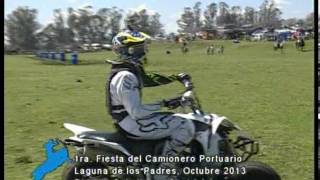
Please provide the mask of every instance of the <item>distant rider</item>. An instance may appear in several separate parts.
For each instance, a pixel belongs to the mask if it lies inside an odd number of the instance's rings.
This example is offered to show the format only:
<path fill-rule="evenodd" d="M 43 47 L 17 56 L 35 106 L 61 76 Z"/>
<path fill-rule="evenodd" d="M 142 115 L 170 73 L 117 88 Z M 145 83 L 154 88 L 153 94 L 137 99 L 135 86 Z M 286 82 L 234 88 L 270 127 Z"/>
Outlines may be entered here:
<path fill-rule="evenodd" d="M 284 37 L 281 35 L 277 35 L 276 38 L 276 42 L 275 46 L 278 48 L 282 48 L 284 44 Z"/>

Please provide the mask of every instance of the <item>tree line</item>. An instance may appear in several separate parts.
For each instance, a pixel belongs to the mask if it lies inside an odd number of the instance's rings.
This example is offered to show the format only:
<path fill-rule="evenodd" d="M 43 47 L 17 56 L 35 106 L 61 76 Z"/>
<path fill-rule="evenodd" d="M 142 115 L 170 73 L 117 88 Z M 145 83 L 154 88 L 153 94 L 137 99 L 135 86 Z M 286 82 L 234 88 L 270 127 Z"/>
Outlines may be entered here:
<path fill-rule="evenodd" d="M 64 12 L 60 9 L 53 10 L 53 22 L 42 26 L 37 20 L 38 10 L 27 7 L 19 7 L 6 16 L 4 25 L 5 41 L 5 48 L 27 50 L 45 49 L 46 50 L 59 50 L 56 48 L 63 48 L 67 45 L 71 48 L 75 48 L 84 43 L 110 43 L 113 36 L 121 30 L 122 24 L 125 24 L 125 20 L 132 16 L 137 19 L 139 30 L 147 33 L 152 36 L 165 33 L 163 25 L 160 21 L 160 13 L 151 13 L 145 9 L 125 14 L 123 10 L 117 7 L 105 8 L 101 8 L 96 11 L 93 10 L 92 6 L 87 6 L 79 9 L 69 8 Z M 243 9 L 239 6 L 229 6 L 226 2 L 210 3 L 203 11 L 201 8 L 201 2 L 196 2 L 193 7 L 185 7 L 180 17 L 176 22 L 179 28 L 178 33 L 195 33 L 203 29 L 212 29 L 218 26 L 230 25 L 239 26 L 250 24 L 262 27 L 272 27 L 276 28 L 285 25 L 291 26 L 297 24 L 304 26 L 313 26 L 314 20 L 313 13 L 309 14 L 307 18 L 303 19 L 299 19 L 293 18 L 285 20 L 280 17 L 282 13 L 273 0 L 264 0 L 258 11 L 252 7 L 246 7 Z"/>
<path fill-rule="evenodd" d="M 146 32 L 152 36 L 164 32 L 163 26 L 160 22 L 160 13 L 155 13 L 151 14 L 145 9 L 135 12 L 130 12 L 125 16 L 123 10 L 116 7 L 99 9 L 95 12 L 93 11 L 92 6 L 85 6 L 87 7 L 77 9 L 69 8 L 65 14 L 61 9 L 55 9 L 53 12 L 53 21 L 45 26 L 40 24 L 37 20 L 38 11 L 35 9 L 31 9 L 28 7 L 19 7 L 9 14 L 7 16 L 5 20 L 5 37 L 7 41 L 7 45 L 12 49 L 33 50 L 37 49 L 58 50 L 57 48 L 64 48 L 66 45 L 72 48 L 77 48 L 80 44 L 103 43 L 110 43 L 113 36 L 121 30 L 121 23 L 125 21 L 128 17 L 134 16 L 139 24 L 140 30 Z"/>
<path fill-rule="evenodd" d="M 277 6 L 274 0 L 264 0 L 260 6 L 258 10 L 252 7 L 247 6 L 243 9 L 239 6 L 230 6 L 224 2 L 214 3 L 216 2 L 210 3 L 203 11 L 201 8 L 202 3 L 200 1 L 195 3 L 194 7 L 185 7 L 181 15 L 179 20 L 177 21 L 179 28 L 179 33 L 195 33 L 202 29 L 214 29 L 219 26 L 226 26 L 231 25 L 235 27 L 240 27 L 244 25 L 249 25 L 270 28 L 279 28 L 282 26 L 292 26 L 297 24 L 302 27 L 313 27 L 314 21 L 314 15 L 315 14 L 311 13 L 304 19 L 291 18 L 286 20 L 281 18 L 282 12 Z"/>

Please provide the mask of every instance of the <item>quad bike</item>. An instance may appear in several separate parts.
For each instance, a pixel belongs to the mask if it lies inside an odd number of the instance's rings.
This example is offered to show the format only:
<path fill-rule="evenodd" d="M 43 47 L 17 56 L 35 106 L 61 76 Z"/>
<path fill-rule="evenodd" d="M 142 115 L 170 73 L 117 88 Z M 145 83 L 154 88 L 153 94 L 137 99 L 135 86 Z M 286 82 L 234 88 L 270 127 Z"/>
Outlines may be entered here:
<path fill-rule="evenodd" d="M 298 39 L 295 44 L 297 50 L 303 51 L 303 49 L 305 45 L 305 43 L 303 39 Z"/>
<path fill-rule="evenodd" d="M 274 51 L 278 50 L 279 48 L 281 51 L 282 54 L 283 52 L 284 46 L 284 42 L 275 42 L 273 47 Z"/>
<path fill-rule="evenodd" d="M 184 55 L 185 54 L 189 52 L 189 48 L 185 46 L 181 47 L 181 51 Z"/>
<path fill-rule="evenodd" d="M 228 180 L 280 180 L 279 175 L 269 166 L 261 162 L 249 161 L 250 157 L 258 153 L 259 149 L 259 144 L 248 136 L 244 135 L 240 128 L 225 117 L 214 114 L 209 114 L 202 111 L 199 101 L 196 96 L 191 80 L 190 76 L 186 74 L 180 74 L 181 82 L 184 84 L 185 90 L 182 95 L 176 98 L 183 110 L 192 110 L 188 114 L 180 113 L 174 115 L 192 120 L 195 126 L 196 132 L 194 139 L 180 155 L 186 157 L 195 157 L 195 162 L 179 162 L 175 164 L 179 180 L 189 179 Z M 166 139 L 152 140 L 137 140 L 127 137 L 127 133 L 120 130 L 112 133 L 108 132 L 99 132 L 93 129 L 88 128 L 72 124 L 65 123 L 64 127 L 74 133 L 75 135 L 64 140 L 59 140 L 66 146 L 73 146 L 76 150 L 76 154 L 75 158 L 69 162 L 63 173 L 63 180 L 80 179 L 135 179 L 150 180 L 154 179 L 152 171 L 145 171 L 149 168 L 157 168 L 159 164 L 147 162 L 144 158 L 149 155 L 158 156 L 161 152 Z M 200 161 L 200 155 L 207 157 L 236 157 L 242 161 L 233 162 L 219 161 L 214 162 Z M 208 168 L 221 170 L 214 174 L 202 173 L 186 174 L 179 171 L 185 168 L 194 169 Z M 124 161 L 109 161 L 101 162 L 93 161 L 83 162 L 79 161 L 79 157 L 91 159 L 96 159 L 97 155 L 102 155 L 108 158 L 123 157 Z M 104 169 L 107 173 L 98 174 L 93 172 L 84 174 L 75 172 L 81 169 L 95 169 Z M 119 170 L 121 169 L 125 172 L 130 169 L 136 172 L 134 173 L 111 173 Z M 128 157 L 140 157 L 142 161 L 128 161 Z"/>

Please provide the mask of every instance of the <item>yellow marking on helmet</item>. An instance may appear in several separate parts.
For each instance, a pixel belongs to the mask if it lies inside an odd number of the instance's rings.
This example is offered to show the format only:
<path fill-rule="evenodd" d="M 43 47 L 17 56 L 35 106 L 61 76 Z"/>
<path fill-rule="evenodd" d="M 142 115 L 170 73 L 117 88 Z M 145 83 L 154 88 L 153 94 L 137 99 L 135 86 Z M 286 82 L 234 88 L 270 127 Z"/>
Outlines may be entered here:
<path fill-rule="evenodd" d="M 127 38 L 128 39 L 123 40 L 123 43 L 127 44 L 125 43 L 136 42 L 142 42 L 146 40 L 147 38 L 151 38 L 150 36 L 142 32 L 138 32 L 143 36 L 141 37 L 135 37 L 130 34 L 126 32 L 121 32 L 116 36 L 123 36 Z"/>
<path fill-rule="evenodd" d="M 127 37 L 126 41 L 125 39 L 124 42 L 124 43 L 135 42 L 141 42 L 145 41 L 145 38 L 134 37 L 130 36 L 132 37 Z"/>
<path fill-rule="evenodd" d="M 121 32 L 116 35 L 118 36 L 132 36 L 128 33 L 124 32 Z"/>

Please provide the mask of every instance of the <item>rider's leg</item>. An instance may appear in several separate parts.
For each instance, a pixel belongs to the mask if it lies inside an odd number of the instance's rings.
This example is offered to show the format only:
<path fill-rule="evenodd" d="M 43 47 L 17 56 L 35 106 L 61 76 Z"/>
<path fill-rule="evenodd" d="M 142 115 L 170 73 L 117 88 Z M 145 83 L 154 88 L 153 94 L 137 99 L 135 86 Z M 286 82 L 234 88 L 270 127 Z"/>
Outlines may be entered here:
<path fill-rule="evenodd" d="M 178 156 L 186 147 L 191 141 L 193 139 L 195 132 L 195 128 L 193 124 L 190 120 L 184 119 L 177 119 L 179 118 L 175 119 L 181 124 L 179 125 L 178 125 L 176 130 L 172 132 L 169 140 L 165 143 L 161 156 L 169 156 L 173 157 L 174 156 Z M 157 174 L 153 176 L 155 180 L 168 180 L 166 179 L 176 180 L 177 178 L 177 174 Z M 159 167 L 163 169 L 173 169 L 175 168 L 177 173 L 179 173 L 179 169 L 177 169 L 176 164 L 171 162 L 164 162 L 160 163 Z"/>
<path fill-rule="evenodd" d="M 165 156 L 176 156 L 185 149 L 188 144 L 190 143 L 194 136 L 195 132 L 195 128 L 192 122 L 193 121 L 191 121 L 187 119 L 178 118 L 175 120 L 180 122 L 178 123 L 181 125 L 178 125 L 175 131 L 174 131 L 170 134 L 170 138 L 166 143 L 163 150 L 162 155 Z"/>
<path fill-rule="evenodd" d="M 126 118 L 119 123 L 120 127 L 126 131 L 130 132 L 130 134 L 137 136 L 136 139 L 148 139 L 150 140 L 155 139 L 159 139 L 168 137 L 176 142 L 172 144 L 180 144 L 177 142 L 182 142 L 186 144 L 190 142 L 194 136 L 195 130 L 194 124 L 191 120 L 176 116 L 171 113 L 155 113 L 146 118 L 134 120 L 129 117 Z"/>
<path fill-rule="evenodd" d="M 138 136 L 137 139 L 159 139 L 169 137 L 169 140 L 165 144 L 163 151 L 161 155 L 164 156 L 176 156 L 186 148 L 187 144 L 189 144 L 194 137 L 195 133 L 195 128 L 193 123 L 191 120 L 182 118 L 168 113 L 155 113 L 149 117 L 142 119 L 135 120 L 127 118 L 121 121 L 119 125 L 125 130 L 129 132 L 134 135 Z M 171 168 L 176 165 L 173 163 L 162 163 L 159 167 L 166 168 Z M 158 175 L 156 179 L 167 179 L 169 175 Z"/>

